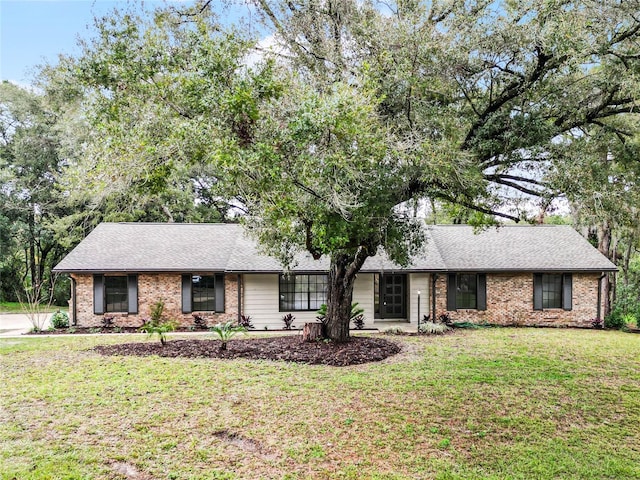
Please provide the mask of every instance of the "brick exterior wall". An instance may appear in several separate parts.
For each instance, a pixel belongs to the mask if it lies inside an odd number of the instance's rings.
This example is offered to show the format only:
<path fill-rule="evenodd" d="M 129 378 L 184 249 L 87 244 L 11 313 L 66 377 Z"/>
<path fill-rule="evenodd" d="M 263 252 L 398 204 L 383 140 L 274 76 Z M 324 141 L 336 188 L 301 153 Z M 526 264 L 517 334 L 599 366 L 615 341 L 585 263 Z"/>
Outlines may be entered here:
<path fill-rule="evenodd" d="M 568 326 L 591 327 L 591 320 L 597 316 L 598 273 L 573 273 L 572 311 L 559 309 L 533 310 L 533 273 L 487 273 L 487 311 L 464 309 L 448 313 L 453 321 L 462 321 L 521 326 Z M 174 273 L 151 273 L 138 275 L 138 314 L 112 313 L 115 325 L 125 327 L 139 327 L 150 315 L 150 307 L 161 298 L 165 303 L 164 318 L 176 320 L 182 328 L 193 325 L 193 314 L 183 314 L 181 310 L 181 275 Z M 101 327 L 104 315 L 93 314 L 93 275 L 73 274 L 76 284 L 76 304 L 77 325 L 81 327 Z M 238 275 L 225 273 L 225 313 L 195 312 L 206 318 L 208 325 L 236 319 L 238 314 Z M 436 290 L 436 316 L 447 312 L 447 274 L 438 274 Z M 273 313 L 280 319 L 278 312 Z M 73 304 L 69 309 L 73 313 Z"/>
<path fill-rule="evenodd" d="M 591 327 L 591 320 L 597 316 L 598 286 L 599 273 L 573 273 L 572 310 L 568 311 L 561 309 L 546 309 L 541 311 L 533 309 L 533 273 L 486 273 L 487 289 L 487 310 L 483 311 L 464 309 L 448 312 L 453 322 L 466 321 L 476 323 L 486 323 L 502 325 L 524 326 Z M 437 281 L 436 310 L 438 316 L 447 311 L 447 274 L 439 274 Z"/>
<path fill-rule="evenodd" d="M 122 327 L 140 327 L 145 319 L 150 318 L 150 307 L 159 300 L 163 300 L 165 304 L 164 311 L 164 317 L 178 322 L 179 326 L 186 327 L 193 325 L 193 314 L 201 314 L 207 321 L 208 325 L 237 319 L 238 309 L 238 276 L 234 274 L 225 274 L 225 313 L 195 312 L 187 314 L 182 314 L 181 293 L 181 274 L 173 273 L 146 273 L 138 275 L 138 314 L 118 313 L 108 313 L 107 315 L 114 316 L 114 325 Z M 93 313 L 93 275 L 81 274 L 73 274 L 76 284 L 76 303 L 77 327 L 101 327 L 104 315 L 97 315 Z M 70 302 L 70 311 L 73 312 L 73 306 Z"/>

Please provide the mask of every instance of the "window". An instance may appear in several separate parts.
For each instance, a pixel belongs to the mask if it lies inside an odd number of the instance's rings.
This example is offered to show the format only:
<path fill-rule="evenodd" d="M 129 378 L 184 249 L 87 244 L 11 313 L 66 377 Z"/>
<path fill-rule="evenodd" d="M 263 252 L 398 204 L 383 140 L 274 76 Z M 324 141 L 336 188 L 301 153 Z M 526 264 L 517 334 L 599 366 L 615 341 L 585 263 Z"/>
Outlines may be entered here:
<path fill-rule="evenodd" d="M 104 280 L 105 290 L 105 312 L 128 312 L 128 301 L 127 280 L 127 276 L 105 276 Z"/>
<path fill-rule="evenodd" d="M 138 280 L 137 275 L 107 275 L 97 274 L 93 276 L 94 304 L 94 314 L 101 315 L 107 312 L 138 314 Z"/>
<path fill-rule="evenodd" d="M 456 307 L 464 309 L 477 309 L 477 274 L 457 274 L 456 299 Z"/>
<path fill-rule="evenodd" d="M 192 278 L 192 307 L 193 311 L 215 311 L 215 276 L 206 276 L 194 275 Z"/>
<path fill-rule="evenodd" d="M 204 311 L 209 312 L 221 313 L 225 311 L 225 275 L 220 273 L 211 273 L 205 274 L 189 273 L 182 275 L 182 312 L 186 314 L 194 312 L 200 312 Z"/>
<path fill-rule="evenodd" d="M 542 274 L 542 304 L 543 308 L 562 308 L 562 274 Z"/>
<path fill-rule="evenodd" d="M 538 273 L 534 275 L 534 310 L 553 309 L 557 309 L 572 310 L 572 274 L 568 273 Z"/>
<path fill-rule="evenodd" d="M 327 275 L 280 275 L 279 288 L 279 307 L 280 311 L 311 311 L 318 310 L 323 303 L 326 303 L 327 281 Z"/>
<path fill-rule="evenodd" d="M 449 273 L 447 279 L 447 311 L 454 311 L 458 309 L 469 309 L 486 310 L 486 274 L 482 273 Z"/>

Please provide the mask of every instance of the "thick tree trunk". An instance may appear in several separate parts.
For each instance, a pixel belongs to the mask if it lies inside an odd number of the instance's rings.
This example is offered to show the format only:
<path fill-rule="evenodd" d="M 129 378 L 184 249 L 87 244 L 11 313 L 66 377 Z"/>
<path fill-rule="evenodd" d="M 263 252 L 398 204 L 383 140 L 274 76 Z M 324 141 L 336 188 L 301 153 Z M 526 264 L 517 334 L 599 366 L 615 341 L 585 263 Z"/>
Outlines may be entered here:
<path fill-rule="evenodd" d="M 612 258 L 611 250 L 612 232 L 608 222 L 605 220 L 602 225 L 597 228 L 598 242 L 598 250 L 613 262 L 615 263 L 615 258 Z M 603 278 L 602 283 L 603 313 L 605 317 L 609 315 L 611 311 L 614 299 L 613 284 L 613 274 L 609 273 Z"/>
<path fill-rule="evenodd" d="M 334 342 L 345 342 L 349 340 L 349 326 L 354 283 L 357 274 L 368 256 L 367 250 L 362 247 L 353 255 L 337 254 L 331 258 L 331 264 L 328 276 L 326 327 L 326 336 Z"/>

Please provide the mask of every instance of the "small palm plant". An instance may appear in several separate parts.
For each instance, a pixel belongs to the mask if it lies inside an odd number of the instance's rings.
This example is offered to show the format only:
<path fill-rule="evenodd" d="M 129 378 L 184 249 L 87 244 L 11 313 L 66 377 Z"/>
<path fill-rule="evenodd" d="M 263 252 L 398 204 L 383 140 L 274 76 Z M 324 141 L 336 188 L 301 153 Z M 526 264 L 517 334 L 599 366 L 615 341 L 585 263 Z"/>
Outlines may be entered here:
<path fill-rule="evenodd" d="M 358 303 L 354 302 L 351 307 L 350 317 L 350 321 L 353 322 L 356 329 L 363 329 L 365 324 L 364 309 L 360 307 Z M 316 318 L 323 324 L 326 322 L 327 308 L 327 304 L 322 304 L 320 308 L 317 312 Z"/>
<path fill-rule="evenodd" d="M 139 330 L 144 333 L 148 333 L 149 337 L 151 337 L 157 334 L 163 347 L 166 344 L 166 335 L 167 333 L 175 330 L 176 326 L 175 322 L 171 321 L 167 321 L 163 322 L 162 319 L 164 307 L 164 302 L 160 300 L 151 307 L 150 315 L 151 319 L 145 322 Z"/>
<path fill-rule="evenodd" d="M 246 332 L 248 330 L 246 328 L 232 321 L 229 321 L 225 323 L 219 323 L 211 327 L 210 326 L 210 331 L 216 335 L 219 339 L 221 341 L 220 350 L 227 350 L 227 342 L 237 334 Z"/>
<path fill-rule="evenodd" d="M 159 337 L 162 346 L 166 345 L 166 335 L 167 333 L 175 330 L 175 322 L 169 321 L 154 325 L 150 322 L 143 325 L 140 329 L 141 332 L 146 333 L 151 337 L 157 334 Z"/>

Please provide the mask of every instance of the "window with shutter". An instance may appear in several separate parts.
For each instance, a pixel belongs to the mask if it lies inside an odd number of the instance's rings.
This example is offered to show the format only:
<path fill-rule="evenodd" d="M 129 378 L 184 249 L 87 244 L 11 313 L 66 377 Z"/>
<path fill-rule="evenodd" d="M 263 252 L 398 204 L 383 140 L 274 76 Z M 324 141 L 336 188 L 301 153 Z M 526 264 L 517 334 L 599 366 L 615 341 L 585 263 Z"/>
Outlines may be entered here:
<path fill-rule="evenodd" d="M 572 275 L 569 273 L 559 274 L 561 273 L 535 273 L 533 285 L 534 287 L 534 310 L 553 309 L 557 309 L 572 310 Z"/>
<path fill-rule="evenodd" d="M 182 277 L 182 313 L 201 312 L 211 312 L 220 313 L 224 312 L 224 274 L 184 274 Z"/>
<path fill-rule="evenodd" d="M 120 276 L 104 276 L 104 311 L 109 313 L 114 312 L 129 312 L 128 293 L 128 277 L 124 275 Z"/>
<path fill-rule="evenodd" d="M 469 309 L 486 310 L 486 274 L 482 273 L 448 273 L 447 290 L 447 311 L 454 311 L 458 309 Z"/>

